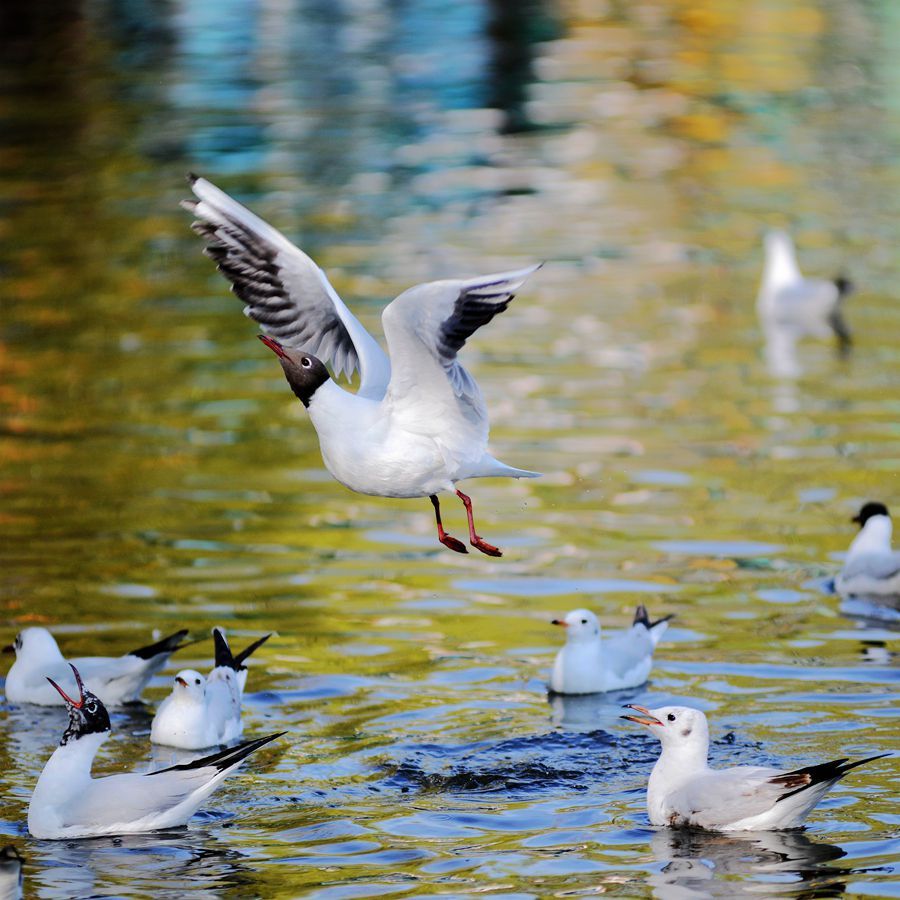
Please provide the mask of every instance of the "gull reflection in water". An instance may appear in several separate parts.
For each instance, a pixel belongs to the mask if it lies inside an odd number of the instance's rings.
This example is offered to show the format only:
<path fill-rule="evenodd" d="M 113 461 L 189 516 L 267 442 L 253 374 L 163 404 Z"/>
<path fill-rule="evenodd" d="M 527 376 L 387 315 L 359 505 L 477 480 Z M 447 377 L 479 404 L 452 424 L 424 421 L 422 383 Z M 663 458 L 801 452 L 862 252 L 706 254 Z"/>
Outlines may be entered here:
<path fill-rule="evenodd" d="M 648 877 L 654 896 L 663 900 L 701 900 L 705 898 L 753 897 L 787 895 L 796 898 L 825 898 L 842 896 L 846 887 L 844 880 L 849 871 L 846 867 L 835 867 L 827 863 L 846 855 L 840 847 L 812 840 L 802 831 L 747 832 L 726 834 L 690 829 L 665 828 L 654 832 L 649 848 L 657 861 L 664 864 L 661 870 Z"/>
<path fill-rule="evenodd" d="M 618 724 L 622 705 L 628 702 L 635 702 L 636 695 L 634 690 L 616 692 L 572 695 L 553 693 L 548 694 L 548 700 L 551 710 L 550 718 L 553 726 L 574 731 L 590 731 Z"/>

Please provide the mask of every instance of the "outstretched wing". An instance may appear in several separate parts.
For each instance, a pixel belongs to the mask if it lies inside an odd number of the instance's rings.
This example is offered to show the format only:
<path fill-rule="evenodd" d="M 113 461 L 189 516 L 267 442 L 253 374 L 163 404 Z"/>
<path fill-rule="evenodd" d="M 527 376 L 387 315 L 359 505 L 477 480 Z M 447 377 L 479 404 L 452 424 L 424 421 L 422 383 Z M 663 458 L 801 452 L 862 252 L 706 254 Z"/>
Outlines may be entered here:
<path fill-rule="evenodd" d="M 449 382 L 457 397 L 469 403 L 480 416 L 483 403 L 477 385 L 457 359 L 458 352 L 473 333 L 507 308 L 517 290 L 540 265 L 523 269 L 464 280 L 437 281 L 418 285 L 404 292 L 385 308 L 382 318 L 385 335 L 391 356 L 393 370 L 388 392 L 396 401 L 438 369 Z"/>
<path fill-rule="evenodd" d="M 217 262 L 219 269 L 232 284 L 232 289 L 246 305 L 243 312 L 286 346 L 302 349 L 331 365 L 337 376 L 344 374 L 349 378 L 358 367 L 361 378 L 359 394 L 375 398 L 382 398 L 390 378 L 390 361 L 379 345 L 344 304 L 316 263 L 278 231 L 205 179 L 191 176 L 191 187 L 198 201 L 182 201 L 182 205 L 197 217 L 192 227 L 207 242 L 205 253 Z"/>

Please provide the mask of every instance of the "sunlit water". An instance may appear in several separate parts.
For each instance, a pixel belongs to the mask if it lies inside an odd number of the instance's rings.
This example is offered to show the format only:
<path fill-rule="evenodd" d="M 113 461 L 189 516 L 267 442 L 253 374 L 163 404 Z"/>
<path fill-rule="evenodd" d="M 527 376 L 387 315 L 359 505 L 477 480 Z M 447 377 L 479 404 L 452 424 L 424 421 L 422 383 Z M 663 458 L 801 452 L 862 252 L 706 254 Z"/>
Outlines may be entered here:
<path fill-rule="evenodd" d="M 125 652 L 158 631 L 226 624 L 236 645 L 274 629 L 250 673 L 246 734 L 289 729 L 233 777 L 186 829 L 139 837 L 56 843 L 30 840 L 24 822 L 30 789 L 63 728 L 61 711 L 0 709 L 0 759 L 5 776 L 0 831 L 25 854 L 28 896 L 473 896 L 766 897 L 898 896 L 896 760 L 883 760 L 852 773 L 811 816 L 806 832 L 728 837 L 650 829 L 643 794 L 656 742 L 619 717 L 621 703 L 694 702 L 711 715 L 715 761 L 789 765 L 897 748 L 896 621 L 847 614 L 826 588 L 854 531 L 849 519 L 865 498 L 900 506 L 897 271 L 900 17 L 894 4 L 744 2 L 527 5 L 506 19 L 499 4 L 199 2 L 20 5 L 1 57 L 7 89 L 0 134 L 2 318 L 0 326 L 0 577 L 8 636 L 28 622 L 50 624 L 69 654 Z M 188 169 L 210 176 L 302 243 L 374 331 L 383 302 L 416 281 L 546 262 L 507 311 L 465 347 L 492 411 L 494 452 L 508 463 L 546 472 L 538 482 L 469 482 L 483 536 L 505 548 L 504 559 L 456 555 L 437 545 L 428 501 L 388 501 L 348 494 L 323 473 L 312 428 L 177 208 Z M 847 306 L 856 351 L 842 362 L 827 343 L 802 343 L 790 379 L 769 372 L 754 309 L 764 226 L 790 227 L 806 272 L 849 275 L 859 287 Z M 617 696 L 547 701 L 543 682 L 560 638 L 548 620 L 580 604 L 594 608 L 610 628 L 627 624 L 638 601 L 675 617 L 648 685 Z M 183 651 L 147 691 L 147 709 L 118 714 L 97 770 L 143 769 L 171 758 L 148 744 L 150 718 L 177 668 L 209 666 L 210 642 Z M 461 536 L 464 511 L 448 497 L 444 524 Z"/>

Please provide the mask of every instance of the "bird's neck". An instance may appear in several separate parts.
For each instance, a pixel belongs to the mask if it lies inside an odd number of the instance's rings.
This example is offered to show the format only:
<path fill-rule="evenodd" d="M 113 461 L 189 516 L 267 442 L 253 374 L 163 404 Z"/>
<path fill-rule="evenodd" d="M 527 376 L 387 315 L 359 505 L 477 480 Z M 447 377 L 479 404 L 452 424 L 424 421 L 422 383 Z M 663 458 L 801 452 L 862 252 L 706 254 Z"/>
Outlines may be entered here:
<path fill-rule="evenodd" d="M 847 561 L 859 556 L 870 553 L 889 552 L 891 548 L 892 528 L 892 519 L 888 516 L 879 515 L 869 518 L 851 544 L 847 554 Z"/>
<path fill-rule="evenodd" d="M 708 768 L 708 741 L 698 740 L 664 747 L 652 771 L 648 788 L 648 797 L 661 791 L 667 792 L 694 777 Z"/>
<path fill-rule="evenodd" d="M 100 747 L 109 736 L 109 731 L 105 731 L 86 735 L 58 747 L 50 757 L 43 768 L 34 793 L 46 792 L 50 800 L 58 802 L 61 798 L 81 791 L 86 781 L 89 781 L 93 761 Z"/>
<path fill-rule="evenodd" d="M 320 437 L 333 431 L 354 431 L 364 426 L 377 411 L 379 402 L 349 392 L 338 385 L 333 379 L 329 379 L 318 388 L 310 399 L 307 409 L 311 420 Z"/>
<path fill-rule="evenodd" d="M 768 288 L 776 288 L 801 279 L 802 277 L 796 261 L 794 250 L 787 236 L 773 240 L 767 245 L 763 281 L 764 286 Z"/>

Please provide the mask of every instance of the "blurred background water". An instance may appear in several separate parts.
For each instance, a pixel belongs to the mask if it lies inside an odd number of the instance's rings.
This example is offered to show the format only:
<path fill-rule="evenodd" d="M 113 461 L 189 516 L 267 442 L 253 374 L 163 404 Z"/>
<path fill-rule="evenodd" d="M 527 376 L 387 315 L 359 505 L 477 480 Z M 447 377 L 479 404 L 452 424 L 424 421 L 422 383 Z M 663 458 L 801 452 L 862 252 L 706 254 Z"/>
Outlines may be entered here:
<path fill-rule="evenodd" d="M 7 636 L 30 622 L 51 626 L 68 654 L 122 653 L 158 632 L 226 624 L 236 644 L 275 629 L 250 672 L 246 733 L 291 729 L 223 789 L 185 831 L 61 844 L 28 839 L 24 819 L 31 786 L 62 730 L 63 712 L 0 707 L 1 832 L 25 854 L 28 897 L 449 896 L 794 897 L 898 896 L 896 762 L 886 759 L 853 773 L 812 816 L 806 833 L 718 836 L 649 829 L 642 794 L 658 746 L 618 717 L 620 703 L 693 702 L 711 714 L 716 762 L 801 762 L 898 748 L 896 634 L 893 623 L 847 615 L 826 586 L 855 530 L 848 520 L 863 500 L 898 501 L 900 310 L 896 285 L 900 223 L 900 7 L 888 0 L 640 0 L 487 0 L 255 0 L 6 0 L 2 12 L 0 167 L 0 588 Z M 284 230 L 325 267 L 337 289 L 375 333 L 384 302 L 414 282 L 546 262 L 507 311 L 467 345 L 464 359 L 485 390 L 498 457 L 547 474 L 539 482 L 469 482 L 484 536 L 507 551 L 502 560 L 452 554 L 435 543 L 430 503 L 353 496 L 324 473 L 312 427 L 178 209 L 189 169 L 209 177 Z M 801 344 L 792 379 L 767 371 L 754 307 L 764 228 L 790 228 L 807 274 L 848 274 L 859 287 L 846 312 L 857 343 L 849 361 L 824 342 Z M 547 702 L 543 683 L 559 638 L 549 619 L 587 605 L 611 628 L 628 624 L 636 602 L 676 616 L 646 687 L 610 697 Z M 148 709 L 113 715 L 115 733 L 97 764 L 103 772 L 150 764 L 149 719 L 178 667 L 209 665 L 210 643 L 182 652 L 147 691 Z M 447 529 L 463 532 L 462 508 L 445 503 Z"/>

